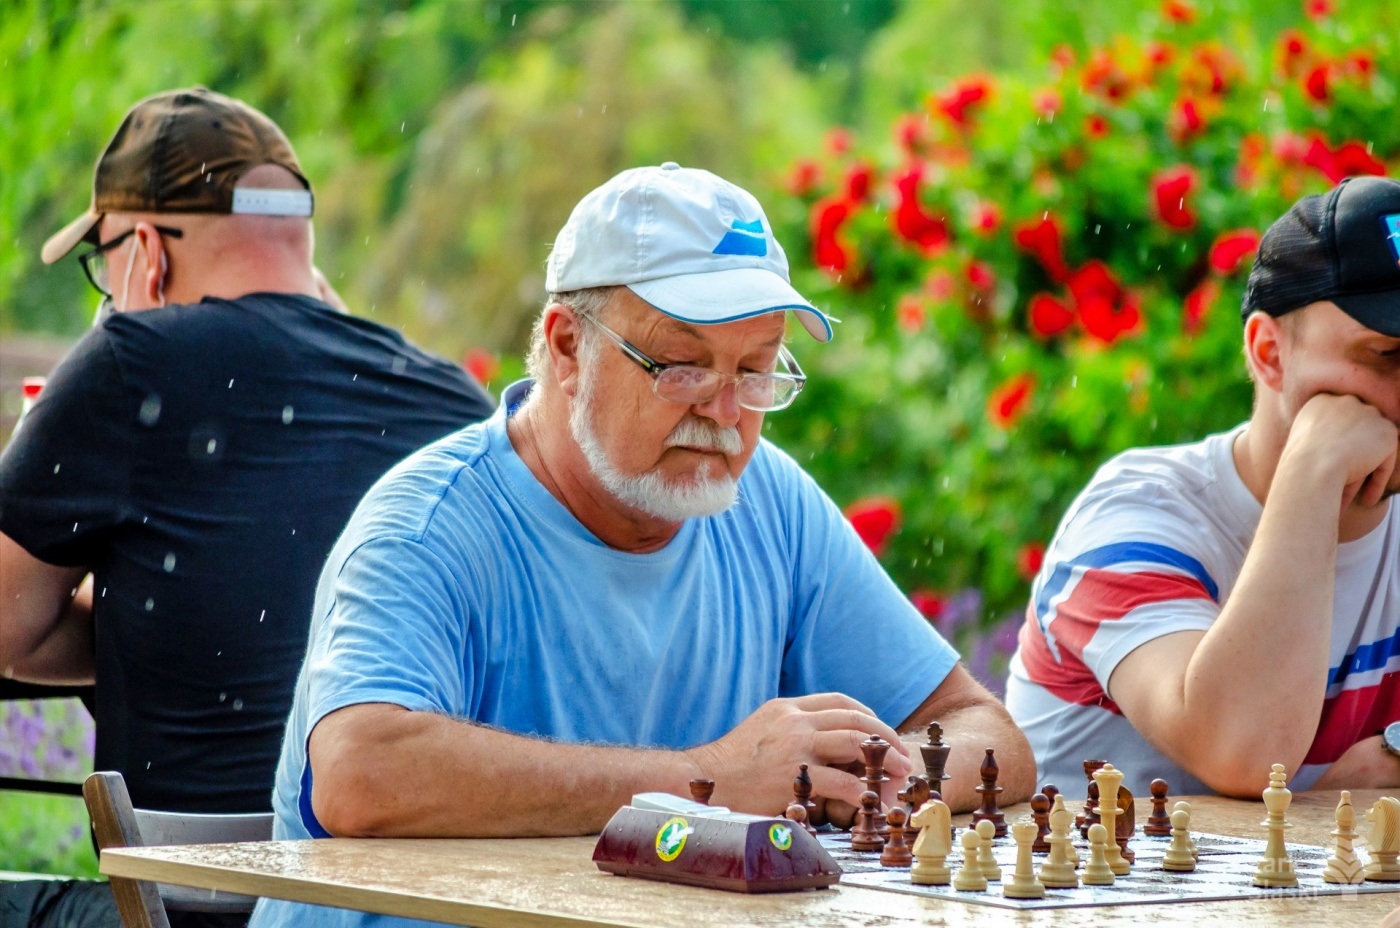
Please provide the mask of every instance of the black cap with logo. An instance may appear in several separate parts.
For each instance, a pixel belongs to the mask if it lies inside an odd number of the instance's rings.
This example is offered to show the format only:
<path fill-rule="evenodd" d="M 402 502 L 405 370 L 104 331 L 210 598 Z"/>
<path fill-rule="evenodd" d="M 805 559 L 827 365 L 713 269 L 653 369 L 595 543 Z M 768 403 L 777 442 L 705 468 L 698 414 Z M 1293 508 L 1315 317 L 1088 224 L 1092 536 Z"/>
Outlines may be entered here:
<path fill-rule="evenodd" d="M 1262 239 L 1243 300 L 1242 316 L 1258 310 L 1277 317 L 1315 302 L 1330 301 L 1368 328 L 1386 335 L 1400 337 L 1400 182 L 1388 178 L 1368 176 L 1348 178 L 1328 193 L 1304 197 L 1268 229 Z"/>

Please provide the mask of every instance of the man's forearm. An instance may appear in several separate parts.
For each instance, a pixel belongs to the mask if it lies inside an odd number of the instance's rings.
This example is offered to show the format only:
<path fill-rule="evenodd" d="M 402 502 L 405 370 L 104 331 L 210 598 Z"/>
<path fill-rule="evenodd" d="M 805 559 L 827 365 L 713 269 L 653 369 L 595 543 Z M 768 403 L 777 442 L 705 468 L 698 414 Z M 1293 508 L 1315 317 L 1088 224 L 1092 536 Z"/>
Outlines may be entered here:
<path fill-rule="evenodd" d="M 427 712 L 412 712 L 392 705 L 352 706 L 321 720 L 309 741 L 313 768 L 313 807 L 322 826 L 339 836 L 418 837 L 558 836 L 598 833 L 613 813 L 638 792 L 665 791 L 687 797 L 689 780 L 701 773 L 685 752 L 608 747 L 551 742 L 492 729 Z"/>
<path fill-rule="evenodd" d="M 13 660 L 3 669 L 6 676 L 27 682 L 55 685 L 77 685 L 93 683 L 95 668 L 95 653 L 92 608 L 92 581 L 90 575 L 79 587 L 77 593 L 64 609 L 59 620 L 35 647 L 26 654 Z"/>

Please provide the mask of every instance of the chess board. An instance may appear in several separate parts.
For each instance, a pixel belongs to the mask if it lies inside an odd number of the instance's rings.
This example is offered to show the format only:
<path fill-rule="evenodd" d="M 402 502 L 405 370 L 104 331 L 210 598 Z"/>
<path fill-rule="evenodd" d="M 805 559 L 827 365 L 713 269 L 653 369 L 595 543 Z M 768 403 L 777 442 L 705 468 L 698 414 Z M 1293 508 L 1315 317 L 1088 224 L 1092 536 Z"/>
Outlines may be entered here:
<path fill-rule="evenodd" d="M 911 882 L 908 868 L 886 868 L 879 865 L 879 854 L 851 851 L 849 833 L 820 833 L 819 840 L 844 871 L 840 882 L 883 890 L 1011 909 L 1033 909 L 1224 900 L 1400 892 L 1400 883 L 1369 882 L 1356 885 L 1326 884 L 1321 877 L 1330 850 L 1315 845 L 1287 844 L 1300 883 L 1297 889 L 1266 889 L 1251 885 L 1256 865 L 1266 842 L 1193 831 L 1200 855 L 1195 872 L 1178 873 L 1161 870 L 1161 861 L 1170 838 L 1145 836 L 1140 831 L 1130 846 L 1137 856 L 1131 874 L 1117 877 L 1113 886 L 1081 886 L 1075 889 L 1048 889 L 1044 899 L 1010 899 L 1002 895 L 1002 883 L 991 882 L 986 892 L 957 891 L 950 886 L 923 886 Z M 993 851 L 1006 881 L 1015 865 L 1016 847 L 1009 837 L 996 841 Z M 956 842 L 946 864 L 956 873 L 962 862 L 960 848 Z M 1074 837 L 1082 861 L 1088 859 L 1087 845 L 1075 830 Z M 1034 858 L 1037 868 L 1047 855 L 1037 854 Z M 1358 857 L 1369 859 L 1359 846 Z"/>

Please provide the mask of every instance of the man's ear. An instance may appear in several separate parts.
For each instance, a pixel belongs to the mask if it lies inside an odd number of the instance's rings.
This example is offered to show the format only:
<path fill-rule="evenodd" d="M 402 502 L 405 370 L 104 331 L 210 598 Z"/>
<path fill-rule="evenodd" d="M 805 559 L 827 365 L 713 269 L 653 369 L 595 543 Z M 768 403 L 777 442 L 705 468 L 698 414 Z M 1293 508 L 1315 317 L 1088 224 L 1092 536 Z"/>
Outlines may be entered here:
<path fill-rule="evenodd" d="M 1289 336 L 1281 322 L 1267 313 L 1256 311 L 1247 318 L 1244 327 L 1245 356 L 1256 383 L 1267 387 L 1275 392 L 1281 392 L 1285 349 Z"/>
<path fill-rule="evenodd" d="M 545 344 L 548 352 L 549 362 L 556 381 L 565 394 L 572 397 L 578 390 L 580 362 L 578 357 L 582 320 L 573 310 L 563 304 L 555 303 L 545 308 L 542 322 Z"/>
<path fill-rule="evenodd" d="M 164 301 L 165 279 L 169 269 L 169 264 L 162 237 L 152 224 L 145 222 L 138 222 L 135 227 L 136 248 L 141 252 L 145 263 L 139 280 L 144 294 L 152 305 L 161 305 Z"/>

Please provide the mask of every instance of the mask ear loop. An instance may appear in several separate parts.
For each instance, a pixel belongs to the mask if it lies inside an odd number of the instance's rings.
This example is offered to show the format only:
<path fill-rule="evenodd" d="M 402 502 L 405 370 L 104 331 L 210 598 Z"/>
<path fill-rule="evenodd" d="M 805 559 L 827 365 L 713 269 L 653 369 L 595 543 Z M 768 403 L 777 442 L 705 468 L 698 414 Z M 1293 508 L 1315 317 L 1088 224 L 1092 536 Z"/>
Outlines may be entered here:
<path fill-rule="evenodd" d="M 164 281 L 168 271 L 168 260 L 162 247 L 161 256 L 161 275 L 158 284 L 158 293 L 159 305 L 162 309 L 167 305 L 164 293 Z"/>
<path fill-rule="evenodd" d="M 124 295 L 124 301 L 129 302 L 129 296 L 130 278 L 134 265 L 134 261 L 139 244 L 139 239 L 133 241 L 128 261 L 128 265 L 124 277 L 124 283 L 123 287 Z M 113 307 L 115 311 L 115 304 L 113 300 Z"/>

